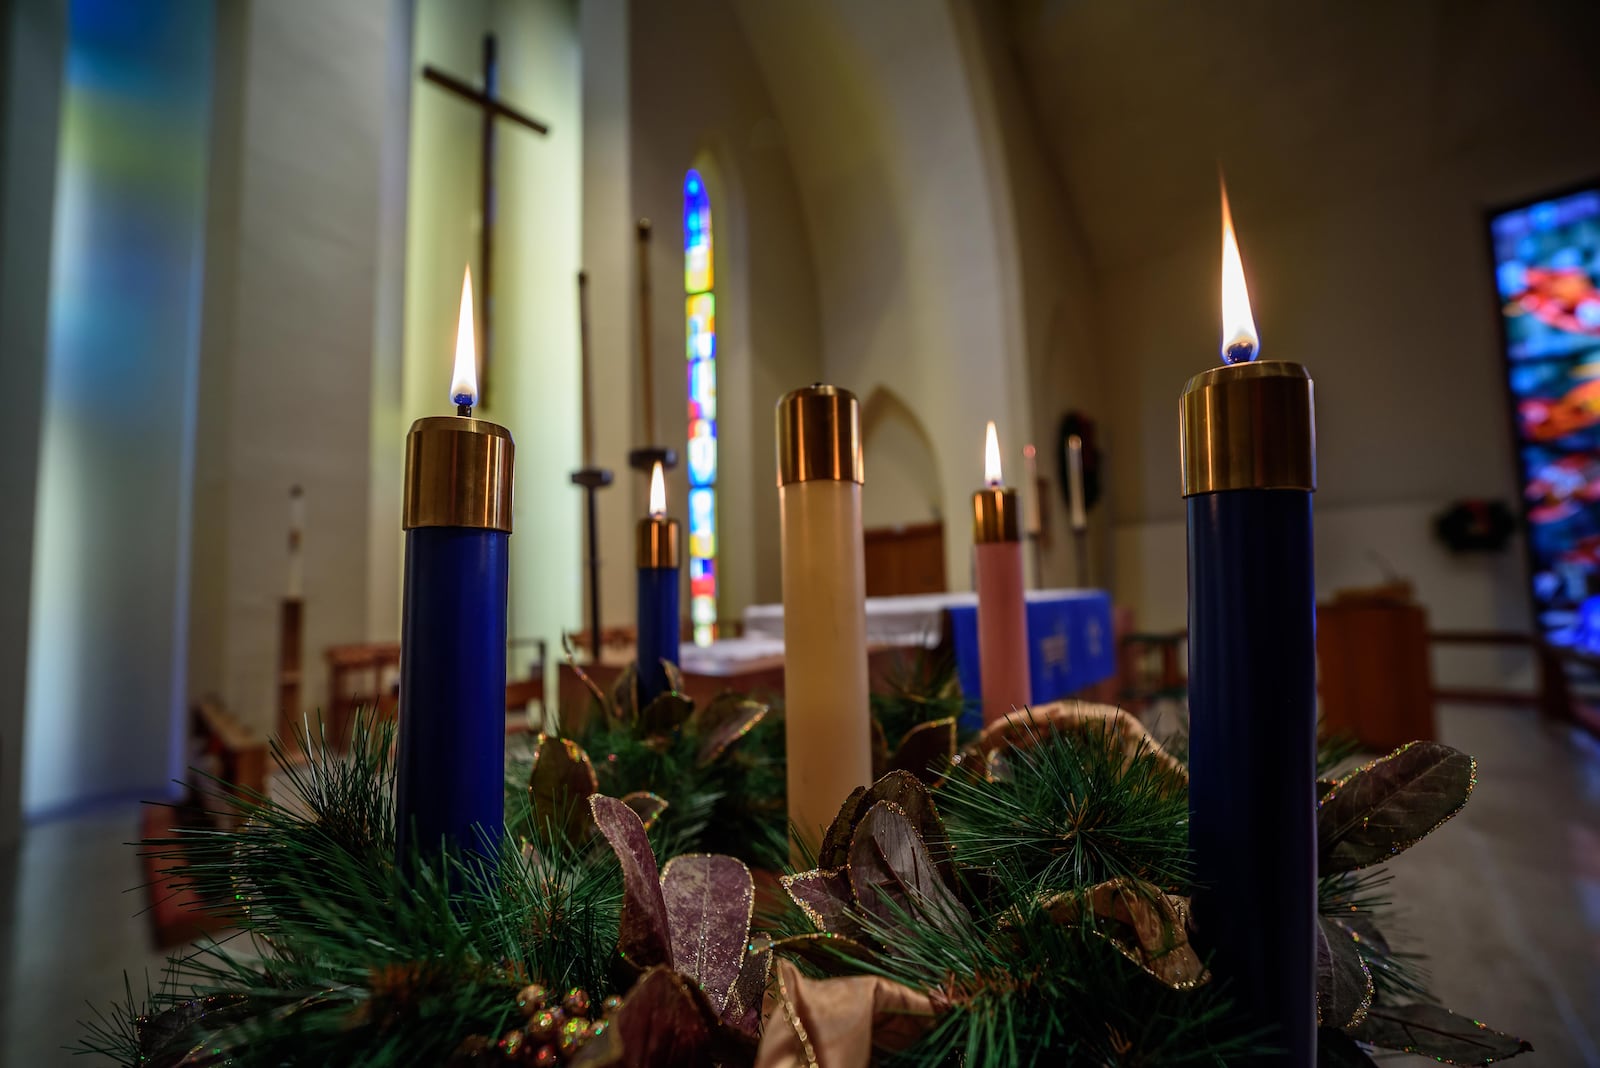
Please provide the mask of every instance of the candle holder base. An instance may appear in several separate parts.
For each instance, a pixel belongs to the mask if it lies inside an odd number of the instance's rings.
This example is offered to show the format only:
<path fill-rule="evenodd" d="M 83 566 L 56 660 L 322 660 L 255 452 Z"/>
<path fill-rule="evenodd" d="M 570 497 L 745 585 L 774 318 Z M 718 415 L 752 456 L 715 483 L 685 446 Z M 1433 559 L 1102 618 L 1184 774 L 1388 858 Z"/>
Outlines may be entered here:
<path fill-rule="evenodd" d="M 631 468 L 647 474 L 651 472 L 654 464 L 659 462 L 665 470 L 672 470 L 678 465 L 678 453 L 673 449 L 668 447 L 649 445 L 630 450 L 628 454 L 628 463 Z"/>
<path fill-rule="evenodd" d="M 588 467 L 572 472 L 569 480 L 574 484 L 592 491 L 611 485 L 614 477 L 612 470 Z"/>

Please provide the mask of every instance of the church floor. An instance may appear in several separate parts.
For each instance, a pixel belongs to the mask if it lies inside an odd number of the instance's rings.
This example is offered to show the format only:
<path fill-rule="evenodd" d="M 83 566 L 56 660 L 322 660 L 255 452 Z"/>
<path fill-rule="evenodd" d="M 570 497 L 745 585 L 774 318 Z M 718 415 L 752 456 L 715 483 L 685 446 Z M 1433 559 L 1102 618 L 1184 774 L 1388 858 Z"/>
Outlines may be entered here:
<path fill-rule="evenodd" d="M 1434 988 L 1446 1005 L 1529 1039 L 1539 1051 L 1515 1063 L 1600 1068 L 1600 744 L 1540 725 L 1531 715 L 1494 709 L 1448 708 L 1440 711 L 1442 739 L 1479 758 L 1479 785 L 1465 813 L 1393 864 L 1395 896 L 1405 902 L 1403 935 L 1427 950 Z M 138 807 L 127 805 L 30 828 L 20 848 L 0 860 L 0 1067 L 17 1068 L 82 1063 L 60 1047 L 77 1039 L 87 1003 L 102 1006 L 122 996 L 125 969 L 140 990 L 146 973 L 157 980 L 164 956 L 151 949 L 141 893 L 124 891 L 141 880 L 134 849 L 123 845 L 137 834 Z"/>

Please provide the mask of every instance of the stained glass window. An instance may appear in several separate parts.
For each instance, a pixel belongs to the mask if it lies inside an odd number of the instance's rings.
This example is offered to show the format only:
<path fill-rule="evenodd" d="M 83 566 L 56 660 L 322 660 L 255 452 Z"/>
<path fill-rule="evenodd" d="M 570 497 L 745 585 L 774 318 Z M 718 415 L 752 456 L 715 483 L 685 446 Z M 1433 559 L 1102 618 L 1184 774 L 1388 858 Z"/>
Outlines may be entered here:
<path fill-rule="evenodd" d="M 688 412 L 687 473 L 690 487 L 688 505 L 690 573 L 690 613 L 695 643 L 706 645 L 715 637 L 717 616 L 716 525 L 717 434 L 716 393 L 716 335 L 712 227 L 709 196 L 702 178 L 694 169 L 686 175 L 684 190 L 685 294 Z"/>

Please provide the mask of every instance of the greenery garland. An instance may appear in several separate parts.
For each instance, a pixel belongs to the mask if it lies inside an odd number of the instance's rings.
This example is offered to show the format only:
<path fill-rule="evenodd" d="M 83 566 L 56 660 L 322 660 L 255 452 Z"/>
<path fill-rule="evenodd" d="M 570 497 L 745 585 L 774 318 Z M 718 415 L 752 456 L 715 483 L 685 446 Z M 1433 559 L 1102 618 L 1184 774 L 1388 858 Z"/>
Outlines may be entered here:
<path fill-rule="evenodd" d="M 282 801 L 217 788 L 234 830 L 192 830 L 145 846 L 177 865 L 206 899 L 225 903 L 240 939 L 173 959 L 161 987 L 99 1014 L 78 1046 L 124 1065 L 752 1064 L 759 1045 L 764 1064 L 833 1064 L 1000 1065 L 1061 1064 L 1219 1065 L 1264 1045 L 1188 942 L 1187 770 L 1126 714 L 1100 706 L 1056 705 L 1018 714 L 951 754 L 959 695 L 938 671 L 878 704 L 880 763 L 916 757 L 849 798 L 807 871 L 791 871 L 764 901 L 744 860 L 703 851 L 711 841 L 760 865 L 781 851 L 781 726 L 763 706 L 731 696 L 697 709 L 675 693 L 639 710 L 623 685 L 577 741 L 540 736 L 508 779 L 506 846 L 493 867 L 444 857 L 408 879 L 394 865 L 393 727 L 361 716 L 346 757 L 312 747 L 304 765 L 274 749 L 287 791 Z M 1318 783 L 1322 918 L 1317 991 L 1322 1065 L 1371 1065 L 1368 1049 L 1407 1049 L 1452 1064 L 1489 1064 L 1530 1047 L 1448 1012 L 1429 1000 L 1414 957 L 1392 946 L 1383 933 L 1384 863 L 1456 813 L 1475 782 L 1475 763 L 1446 746 L 1418 742 L 1344 777 Z"/>

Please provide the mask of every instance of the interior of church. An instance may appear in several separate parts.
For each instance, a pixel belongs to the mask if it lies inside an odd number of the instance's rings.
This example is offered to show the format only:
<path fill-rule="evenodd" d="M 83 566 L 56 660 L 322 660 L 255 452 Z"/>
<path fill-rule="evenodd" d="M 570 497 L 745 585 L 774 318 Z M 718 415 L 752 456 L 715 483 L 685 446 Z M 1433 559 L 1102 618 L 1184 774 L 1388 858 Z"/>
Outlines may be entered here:
<path fill-rule="evenodd" d="M 742 946 L 770 888 L 824 872 L 839 803 L 887 773 L 924 778 L 935 734 L 943 770 L 929 783 L 963 864 L 982 808 L 944 779 L 981 756 L 986 781 L 1011 775 L 985 739 L 1035 705 L 1058 730 L 1089 701 L 1181 773 L 1194 858 L 1168 890 L 1194 882 L 1199 953 L 1254 1013 L 1253 979 L 1208 953 L 1208 874 L 1240 871 L 1202 832 L 1224 807 L 1240 840 L 1283 839 L 1270 877 L 1313 888 L 1329 916 L 1330 810 L 1432 744 L 1442 776 L 1471 756 L 1455 805 L 1379 852 L 1407 854 L 1360 891 L 1383 899 L 1428 985 L 1386 987 L 1390 957 L 1356 959 L 1360 1007 L 1335 1029 L 1317 972 L 1317 1061 L 1246 1054 L 1043 1057 L 1038 1050 L 904 1063 L 1488 1063 L 1489 1053 L 1386 1041 L 1367 1013 L 1426 1002 L 1486 1023 L 1531 1063 L 1600 1066 L 1600 418 L 1600 5 L 1578 0 L 1209 0 L 0 0 L 0 350 L 9 400 L 0 454 L 0 1064 L 62 1064 L 93 1014 L 156 985 L 170 955 L 243 930 L 259 956 L 284 948 L 213 898 L 209 860 L 145 842 L 240 834 L 306 781 L 340 767 L 385 767 L 387 872 L 482 808 L 443 776 L 486 783 L 497 845 L 559 758 L 584 771 L 582 828 L 615 872 L 606 795 L 627 744 L 605 734 L 681 700 L 665 739 L 724 731 L 701 755 L 776 746 L 777 848 L 767 891 L 750 829 L 709 815 L 684 856 L 731 852 L 756 873 Z M 825 1041 L 796 985 L 853 982 L 802 961 L 755 987 L 746 1064 L 883 1064 L 886 1031 L 852 1054 Z M 575 1040 L 525 1033 L 454 1055 L 347 1063 L 714 1063 L 595 1052 L 627 1031 L 628 985 L 605 1032 L 601 968 L 563 1003 Z M 644 834 L 685 807 L 663 784 L 639 782 L 671 816 L 633 804 Z M 945 985 L 927 1011 L 948 1023 L 970 1008 Z M 780 1051 L 773 1014 L 794 1019 L 805 1055 Z M 879 962 L 876 980 L 928 1001 L 915 982 Z M 710 1002 L 726 1025 L 745 971 Z M 858 866 L 859 811 L 839 853 Z"/>

